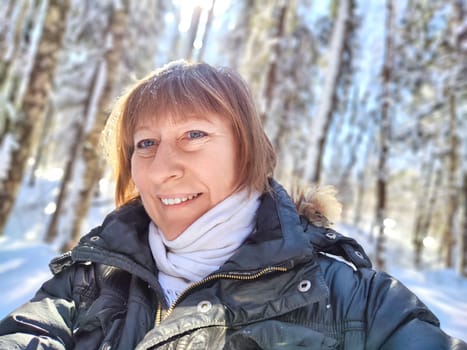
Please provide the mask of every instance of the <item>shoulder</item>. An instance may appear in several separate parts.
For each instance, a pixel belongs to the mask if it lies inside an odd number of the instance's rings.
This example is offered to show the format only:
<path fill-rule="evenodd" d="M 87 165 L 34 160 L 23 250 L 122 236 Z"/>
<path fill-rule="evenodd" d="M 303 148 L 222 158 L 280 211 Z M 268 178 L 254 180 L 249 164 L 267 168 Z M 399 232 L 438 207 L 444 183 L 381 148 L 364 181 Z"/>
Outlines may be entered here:
<path fill-rule="evenodd" d="M 308 219 L 302 216 L 300 219 L 307 239 L 318 253 L 333 256 L 339 260 L 344 260 L 357 268 L 371 268 L 372 264 L 371 261 L 363 248 L 355 239 L 346 236 L 329 227 L 319 227 L 308 221 Z"/>
<path fill-rule="evenodd" d="M 368 333 L 379 334 L 379 330 L 392 327 L 395 329 L 406 320 L 416 319 L 439 327 L 439 322 L 435 315 L 426 307 L 420 299 L 401 282 L 386 272 L 379 271 L 366 267 L 358 267 L 349 262 L 337 257 L 326 254 L 318 254 L 318 260 L 325 282 L 329 289 L 331 303 L 337 307 L 337 311 L 342 313 L 347 318 L 364 320 L 367 325 Z"/>

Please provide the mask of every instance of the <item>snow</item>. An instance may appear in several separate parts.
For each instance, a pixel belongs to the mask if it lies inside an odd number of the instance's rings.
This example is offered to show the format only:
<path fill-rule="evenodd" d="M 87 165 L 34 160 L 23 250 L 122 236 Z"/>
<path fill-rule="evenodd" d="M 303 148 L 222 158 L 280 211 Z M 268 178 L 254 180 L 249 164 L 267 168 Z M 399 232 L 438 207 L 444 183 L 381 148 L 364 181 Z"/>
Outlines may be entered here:
<path fill-rule="evenodd" d="M 2 317 L 14 308 L 28 300 L 40 286 L 43 282 L 51 277 L 51 273 L 48 270 L 47 265 L 50 259 L 57 254 L 48 246 L 37 242 L 31 243 L 15 240 L 2 239 L 0 242 L 0 278 L 1 282 L 0 293 L 0 313 Z"/>
<path fill-rule="evenodd" d="M 7 173 L 10 166 L 11 160 L 11 153 L 18 148 L 18 144 L 13 134 L 8 133 L 5 137 L 2 144 L 0 144 L 0 159 L 2 160 L 0 163 L 0 180 L 7 178 Z"/>

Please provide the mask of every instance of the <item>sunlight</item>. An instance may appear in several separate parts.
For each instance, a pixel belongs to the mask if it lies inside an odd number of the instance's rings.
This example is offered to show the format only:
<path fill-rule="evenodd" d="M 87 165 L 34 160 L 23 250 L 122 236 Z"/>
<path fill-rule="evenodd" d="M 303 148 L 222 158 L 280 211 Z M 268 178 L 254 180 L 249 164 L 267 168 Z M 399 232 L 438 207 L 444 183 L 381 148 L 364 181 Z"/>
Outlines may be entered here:
<path fill-rule="evenodd" d="M 56 204 L 53 202 L 49 202 L 45 208 L 44 207 L 44 212 L 46 215 L 50 215 L 53 214 L 56 210 Z"/>
<path fill-rule="evenodd" d="M 57 181 L 61 179 L 63 175 L 63 169 L 59 168 L 49 168 L 45 169 L 40 169 L 36 170 L 34 174 L 38 178 L 44 178 L 52 182 Z"/>
<path fill-rule="evenodd" d="M 386 218 L 385 220 L 384 218 L 383 224 L 385 228 L 394 229 L 396 226 L 396 222 L 395 220 L 390 218 Z"/>
<path fill-rule="evenodd" d="M 423 246 L 427 248 L 431 248 L 436 247 L 437 244 L 436 239 L 431 236 L 428 236 L 423 239 Z"/>
<path fill-rule="evenodd" d="M 205 14 L 210 10 L 214 0 L 173 0 L 174 5 L 180 8 L 180 22 L 178 27 L 180 32 L 186 32 L 190 29 L 191 17 L 193 12 L 196 7 L 200 7 Z M 215 16 L 221 14 L 227 10 L 230 5 L 230 0 L 216 0 L 213 11 Z"/>
<path fill-rule="evenodd" d="M 390 235 L 394 234 L 396 225 L 396 221 L 395 220 L 390 218 L 386 218 L 383 222 L 384 230 L 384 234 L 386 235 Z"/>

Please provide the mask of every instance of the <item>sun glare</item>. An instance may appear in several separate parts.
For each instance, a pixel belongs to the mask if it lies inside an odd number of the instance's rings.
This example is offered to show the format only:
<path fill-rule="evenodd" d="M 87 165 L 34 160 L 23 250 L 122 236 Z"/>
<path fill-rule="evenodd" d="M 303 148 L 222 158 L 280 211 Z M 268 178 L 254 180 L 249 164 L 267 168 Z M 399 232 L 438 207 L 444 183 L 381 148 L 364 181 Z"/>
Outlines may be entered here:
<path fill-rule="evenodd" d="M 180 9 L 180 19 L 179 28 L 180 32 L 186 32 L 190 29 L 191 17 L 193 12 L 196 7 L 200 7 L 203 12 L 206 13 L 211 9 L 214 0 L 173 0 L 174 5 Z M 230 0 L 216 0 L 214 6 L 214 16 L 219 15 L 226 11 L 230 5 Z"/>

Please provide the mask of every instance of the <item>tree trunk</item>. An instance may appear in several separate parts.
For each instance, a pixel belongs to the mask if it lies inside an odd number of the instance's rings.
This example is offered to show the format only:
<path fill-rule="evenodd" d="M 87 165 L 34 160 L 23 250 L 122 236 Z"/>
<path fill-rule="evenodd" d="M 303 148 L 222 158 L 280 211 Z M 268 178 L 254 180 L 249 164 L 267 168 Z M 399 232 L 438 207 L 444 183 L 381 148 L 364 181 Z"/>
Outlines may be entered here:
<path fill-rule="evenodd" d="M 173 10 L 175 18 L 174 19 L 174 24 L 175 22 L 173 33 L 170 40 L 171 42 L 170 49 L 168 53 L 169 60 L 171 61 L 179 58 L 180 56 L 181 36 L 179 28 L 181 18 L 180 9 L 175 9 L 177 10 Z"/>
<path fill-rule="evenodd" d="M 393 60 L 393 43 L 392 39 L 393 17 L 393 5 L 392 0 L 386 0 L 386 23 L 385 54 L 382 72 L 383 88 L 381 109 L 380 132 L 379 138 L 380 148 L 377 172 L 376 191 L 376 211 L 375 215 L 378 232 L 376 241 L 375 258 L 376 267 L 381 270 L 385 270 L 384 250 L 385 252 L 384 221 L 386 216 L 387 196 L 387 184 L 388 176 L 387 161 L 389 154 L 390 120 L 389 112 L 392 93 L 390 89 L 390 85 L 392 80 Z"/>
<path fill-rule="evenodd" d="M 39 138 L 39 142 L 35 154 L 34 158 L 34 162 L 31 168 L 28 185 L 32 188 L 35 184 L 36 180 L 36 174 L 38 169 L 42 162 L 49 131 L 52 123 L 54 112 L 52 109 L 52 104 L 48 103 L 44 114 L 45 114 L 44 122 L 42 123 Z"/>
<path fill-rule="evenodd" d="M 353 4 L 353 0 L 340 0 L 337 17 L 333 29 L 329 55 L 328 66 L 319 105 L 317 111 L 316 116 L 312 119 L 311 132 L 305 163 L 304 176 L 305 180 L 315 183 L 319 183 L 323 154 L 329 127 L 331 123 L 333 114 L 336 108 L 336 93 L 341 74 L 341 67 L 343 63 L 345 48 L 345 44 L 350 27 L 350 19 L 352 15 Z"/>
<path fill-rule="evenodd" d="M 464 171 L 463 178 L 463 191 L 462 189 L 463 196 L 462 201 L 463 199 L 463 215 L 461 223 L 461 233 L 459 236 L 458 248 L 458 252 L 459 256 L 457 262 L 457 269 L 458 273 L 462 276 L 467 277 L 467 171 Z"/>
<path fill-rule="evenodd" d="M 435 188 L 432 185 L 434 170 L 433 152 L 429 151 L 422 165 L 421 172 L 422 183 L 418 190 L 418 196 L 415 211 L 415 215 L 412 241 L 414 248 L 414 264 L 417 268 L 421 267 L 423 252 L 423 243 L 424 239 L 427 235 L 429 227 L 429 213 L 431 210 L 434 198 L 434 197 L 429 194 L 434 192 L 429 190 Z"/>
<path fill-rule="evenodd" d="M 264 100 L 265 102 L 264 109 L 261 113 L 261 118 L 263 125 L 266 123 L 267 115 L 270 110 L 273 98 L 273 92 L 276 85 L 277 65 L 277 61 L 279 61 L 281 54 L 281 45 L 285 32 L 286 18 L 288 6 L 284 1 L 279 8 L 279 14 L 276 29 L 274 44 L 272 48 L 273 54 L 271 56 L 275 58 L 269 63 L 268 68 L 266 75 L 266 79 L 264 91 Z M 273 144 L 276 141 L 272 140 Z"/>
<path fill-rule="evenodd" d="M 254 11 L 254 0 L 242 0 L 242 5 L 241 16 L 238 16 L 237 21 L 238 21 L 235 25 L 235 27 L 231 33 L 228 33 L 228 36 L 226 40 L 226 51 L 229 52 L 228 59 L 227 57 L 228 62 L 227 66 L 231 67 L 238 71 L 240 67 L 241 58 L 245 56 L 245 47 L 247 43 L 248 37 L 251 36 L 252 27 L 251 23 L 252 14 Z"/>
<path fill-rule="evenodd" d="M 104 86 L 98 101 L 97 114 L 94 119 L 94 122 L 90 131 L 86 134 L 83 147 L 84 172 L 82 177 L 83 181 L 76 207 L 73 222 L 70 242 L 66 243 L 62 250 L 66 250 L 78 242 L 82 232 L 82 224 L 89 210 L 94 190 L 103 173 L 102 155 L 99 151 L 99 142 L 101 133 L 104 127 L 109 115 L 108 109 L 114 95 L 113 92 L 117 81 L 119 64 L 122 53 L 122 46 L 127 26 L 128 14 L 128 4 L 126 1 L 123 7 L 114 10 L 111 17 L 108 33 L 108 37 L 112 43 L 110 48 L 106 53 L 100 69 L 104 77 Z"/>
<path fill-rule="evenodd" d="M 7 171 L 7 176 L 0 182 L 0 232 L 2 232 L 12 209 L 18 192 L 32 147 L 32 143 L 36 125 L 42 118 L 47 105 L 59 52 L 62 45 L 62 38 L 65 31 L 66 16 L 68 11 L 68 0 L 50 0 L 49 6 L 42 35 L 30 77 L 30 81 L 22 105 L 24 114 L 15 122 L 14 130 L 16 142 L 20 147 L 13 148 L 11 152 L 11 158 L 14 162 Z"/>
<path fill-rule="evenodd" d="M 446 206 L 447 221 L 442 235 L 444 263 L 445 267 L 453 267 L 453 249 L 455 229 L 455 219 L 458 203 L 458 196 L 457 175 L 459 168 L 459 159 L 458 155 L 459 141 L 457 138 L 456 105 L 456 99 L 453 91 L 451 91 L 449 98 L 449 114 L 450 118 L 449 133 L 449 149 L 447 171 L 447 184 L 448 196 Z"/>
<path fill-rule="evenodd" d="M 69 155 L 61 181 L 59 193 L 56 202 L 56 208 L 49 222 L 45 237 L 46 242 L 51 243 L 55 240 L 58 234 L 58 226 L 61 215 L 63 212 L 65 202 L 73 175 L 84 133 L 84 129 L 86 125 L 89 114 L 89 110 L 91 107 L 91 102 L 94 92 L 99 71 L 98 66 L 97 66 L 93 74 L 87 96 L 85 97 L 86 104 L 83 115 L 77 118 L 73 127 L 74 135 L 73 140 L 70 146 Z"/>
<path fill-rule="evenodd" d="M 185 59 L 190 60 L 192 59 L 193 54 L 194 42 L 195 42 L 199 26 L 202 9 L 199 5 L 196 5 L 193 10 L 190 26 L 188 33 L 187 38 L 184 55 Z"/>
<path fill-rule="evenodd" d="M 14 121 L 19 117 L 25 89 L 29 78 L 24 75 L 30 75 L 31 68 L 37 51 L 38 35 L 32 35 L 31 32 L 36 33 L 41 33 L 44 25 L 47 8 L 47 0 L 42 0 L 35 3 L 28 1 L 19 2 L 13 6 L 6 10 L 5 16 L 8 16 L 9 20 L 5 19 L 4 30 L 0 44 L 0 143 L 2 143 L 8 133 L 14 129 Z"/>
<path fill-rule="evenodd" d="M 343 169 L 337 186 L 339 193 L 344 194 L 344 198 L 345 198 L 342 215 L 343 221 L 348 221 L 348 211 L 351 194 L 349 192 L 353 190 L 353 186 L 350 186 L 350 182 L 354 168 L 357 163 L 358 157 L 358 152 L 361 147 L 362 140 L 365 133 L 365 129 L 368 130 L 369 128 L 367 115 L 359 110 L 359 105 L 361 102 L 358 95 L 358 88 L 356 88 L 353 94 L 353 98 L 350 105 L 349 118 L 350 129 L 344 142 L 348 147 L 349 152 L 345 160 L 347 163 L 342 166 Z M 334 158 L 342 158 L 338 153 Z M 361 117 L 361 121 L 357 121 L 359 117 Z M 339 152 L 342 151 L 338 149 L 335 151 Z"/>
<path fill-rule="evenodd" d="M 203 60 L 204 51 L 207 44 L 207 41 L 208 37 L 212 24 L 212 23 L 214 16 L 214 9 L 216 1 L 217 0 L 212 0 L 211 8 L 208 12 L 208 14 L 206 22 L 204 29 L 202 40 L 202 45 L 198 52 L 197 57 L 197 61 L 200 61 L 199 62 Z"/>

